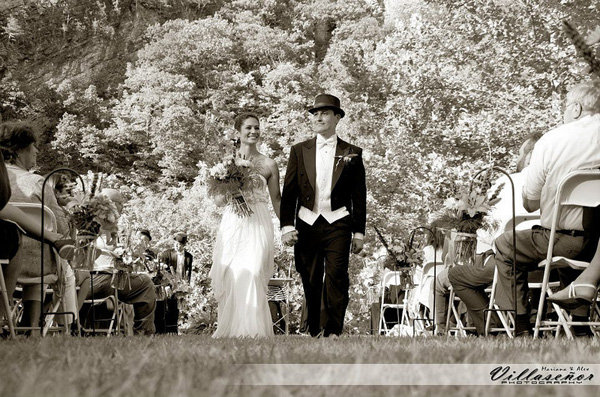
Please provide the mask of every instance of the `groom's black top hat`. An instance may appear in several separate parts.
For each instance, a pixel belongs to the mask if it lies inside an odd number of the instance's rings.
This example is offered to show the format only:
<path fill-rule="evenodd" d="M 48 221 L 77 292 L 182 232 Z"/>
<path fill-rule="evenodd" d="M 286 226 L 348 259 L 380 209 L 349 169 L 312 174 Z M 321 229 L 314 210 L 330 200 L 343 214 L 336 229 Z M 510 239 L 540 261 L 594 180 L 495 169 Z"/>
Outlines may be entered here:
<path fill-rule="evenodd" d="M 323 109 L 330 109 L 339 114 L 343 118 L 345 114 L 344 110 L 340 106 L 340 99 L 332 95 L 326 94 L 320 94 L 315 97 L 313 106 L 308 110 L 312 114 L 318 110 Z"/>

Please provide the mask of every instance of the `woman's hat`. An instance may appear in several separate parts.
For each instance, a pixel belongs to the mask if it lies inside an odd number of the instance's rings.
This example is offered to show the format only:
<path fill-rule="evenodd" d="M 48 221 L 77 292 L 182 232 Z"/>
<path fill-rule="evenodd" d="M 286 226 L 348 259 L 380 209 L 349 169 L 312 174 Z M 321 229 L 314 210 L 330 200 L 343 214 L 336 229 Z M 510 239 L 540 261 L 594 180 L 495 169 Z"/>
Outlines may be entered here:
<path fill-rule="evenodd" d="M 315 97 L 313 106 L 308 110 L 312 114 L 318 110 L 323 109 L 330 109 L 339 114 L 343 118 L 345 114 L 344 110 L 340 106 L 340 99 L 332 95 L 326 94 L 320 94 Z"/>

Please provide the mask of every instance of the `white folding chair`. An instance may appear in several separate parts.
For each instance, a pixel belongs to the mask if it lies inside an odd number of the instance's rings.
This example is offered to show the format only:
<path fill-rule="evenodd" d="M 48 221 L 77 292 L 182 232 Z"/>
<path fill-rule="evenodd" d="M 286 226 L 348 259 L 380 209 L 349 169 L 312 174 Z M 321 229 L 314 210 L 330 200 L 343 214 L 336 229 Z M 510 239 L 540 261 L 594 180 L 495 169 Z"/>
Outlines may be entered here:
<path fill-rule="evenodd" d="M 406 306 L 407 306 L 407 289 L 402 283 L 405 279 L 405 275 L 403 271 L 390 271 L 383 276 L 381 283 L 380 312 L 378 333 L 381 334 L 382 330 L 387 336 L 390 330 L 385 319 L 384 314 L 387 309 L 396 309 L 398 314 L 398 324 L 409 326 L 409 319 Z M 396 286 L 400 289 L 404 290 L 405 292 L 402 303 L 395 303 L 385 302 L 385 289 L 391 287 L 392 285 Z M 402 310 L 402 314 L 400 316 L 400 310 Z"/>
<path fill-rule="evenodd" d="M 544 269 L 542 288 L 534 330 L 534 338 L 538 337 L 541 327 L 550 326 L 556 327 L 557 335 L 562 326 L 569 340 L 573 338 L 570 326 L 575 325 L 600 325 L 600 322 L 585 321 L 574 322 L 568 313 L 556 304 L 552 304 L 558 316 L 558 321 L 542 320 L 542 310 L 546 301 L 546 296 L 551 296 L 552 292 L 548 285 L 551 268 L 571 267 L 578 270 L 582 270 L 589 266 L 589 262 L 578 261 L 560 256 L 553 256 L 554 243 L 558 221 L 563 206 L 596 207 L 600 205 L 600 169 L 574 171 L 565 176 L 559 184 L 556 192 L 548 250 L 546 259 L 540 262 L 539 267 Z"/>
<path fill-rule="evenodd" d="M 467 331 L 474 331 L 476 327 L 470 327 L 465 325 L 462 321 L 461 316 L 459 312 L 458 305 L 461 301 L 459 297 L 455 295 L 455 294 L 451 285 L 449 295 L 448 304 L 448 308 L 446 316 L 445 333 L 449 335 L 460 336 L 467 337 Z M 453 327 L 450 326 L 450 321 L 453 317 L 456 325 Z"/>
<path fill-rule="evenodd" d="M 509 337 L 512 338 L 514 329 L 514 316 L 509 310 L 505 316 L 502 309 L 501 310 L 495 301 L 498 285 L 498 271 L 496 267 L 494 274 L 492 285 L 490 289 L 490 299 L 486 318 L 484 335 L 487 336 L 489 332 L 506 332 Z M 530 214 L 515 216 L 515 226 L 516 230 L 522 230 L 539 223 L 539 212 Z M 490 328 L 492 312 L 496 312 L 503 327 L 498 327 Z M 504 232 L 511 231 L 513 227 L 513 220 L 512 216 L 506 223 L 503 229 Z M 529 288 L 541 288 L 541 283 L 528 283 Z"/>
<path fill-rule="evenodd" d="M 286 277 L 273 277 L 268 281 L 268 286 L 278 287 L 278 291 L 272 295 L 268 292 L 268 300 L 274 302 L 279 302 L 281 313 L 281 317 L 273 322 L 273 326 L 286 335 L 289 335 L 290 305 L 289 299 L 290 295 L 291 287 L 293 280 L 291 276 L 291 270 L 293 259 L 289 261 Z"/>
<path fill-rule="evenodd" d="M 419 309 L 418 318 L 413 317 L 412 321 L 413 325 L 414 331 L 423 334 L 431 333 L 429 329 L 436 327 L 432 322 L 433 318 L 432 313 L 434 312 L 433 303 L 433 295 L 435 292 L 435 281 L 433 277 L 434 271 L 434 265 L 438 266 L 436 274 L 439 274 L 439 271 L 445 267 L 440 254 L 436 261 L 430 260 L 424 263 L 423 262 L 421 278 L 418 281 L 415 277 L 415 288 L 411 289 L 408 293 L 410 297 L 408 301 L 416 300 L 416 304 Z"/>

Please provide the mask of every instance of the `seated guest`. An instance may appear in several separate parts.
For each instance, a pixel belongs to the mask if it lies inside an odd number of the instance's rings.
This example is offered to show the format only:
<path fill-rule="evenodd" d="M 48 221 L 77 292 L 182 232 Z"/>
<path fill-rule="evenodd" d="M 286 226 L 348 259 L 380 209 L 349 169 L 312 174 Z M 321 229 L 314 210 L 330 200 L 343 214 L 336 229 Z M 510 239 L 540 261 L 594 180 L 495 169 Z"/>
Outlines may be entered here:
<path fill-rule="evenodd" d="M 10 198 L 11 193 L 9 180 L 1 150 L 0 152 L 0 241 L 3 241 L 0 245 L 0 259 L 12 259 L 17 252 L 20 241 L 20 235 L 18 227 L 16 224 L 5 221 L 1 219 L 6 217 L 6 206 Z M 10 261 L 8 265 L 2 264 L 2 272 L 6 279 L 11 275 L 16 283 L 16 274 L 18 274 L 18 268 L 14 266 L 9 270 Z M 5 305 L 0 305 L 0 317 L 6 316 L 5 309 Z M 9 288 L 8 293 L 8 297 L 12 296 L 13 290 Z"/>
<path fill-rule="evenodd" d="M 436 277 L 439 277 L 443 267 L 443 234 L 440 229 L 436 229 L 436 236 L 428 235 L 427 245 L 423 249 L 423 261 L 422 266 L 418 266 L 415 270 L 414 281 L 416 286 L 415 291 L 415 295 L 418 303 L 426 307 L 431 311 L 433 308 L 433 284 L 434 266 L 437 266 L 436 273 Z M 439 310 L 443 311 L 440 306 L 441 302 L 437 302 L 440 296 L 436 295 L 436 307 L 435 318 L 436 324 L 440 321 L 445 322 L 445 310 L 442 315 Z M 435 224 L 429 226 L 432 230 L 436 228 Z M 419 314 L 419 317 L 424 317 L 423 315 Z"/>
<path fill-rule="evenodd" d="M 156 257 L 156 253 L 151 249 L 150 248 L 150 244 L 152 240 L 152 238 L 149 230 L 145 229 L 143 229 L 138 232 L 139 237 L 142 242 L 144 250 L 143 254 L 146 260 L 154 260 Z"/>
<path fill-rule="evenodd" d="M 489 302 L 487 295 L 484 290 L 492 283 L 495 269 L 495 262 L 490 260 L 492 251 L 486 251 L 476 258 L 481 266 L 454 266 L 448 272 L 448 279 L 453 288 L 455 293 L 467 307 L 468 313 L 478 334 L 483 334 L 485 325 L 484 320 L 484 310 L 488 308 Z M 517 161 L 517 173 L 511 174 L 515 189 L 515 211 L 517 216 L 527 214 L 519 195 L 523 182 L 522 171 L 527 165 L 536 142 L 541 136 L 533 134 L 527 137 L 519 150 L 519 155 Z M 499 194 L 499 199 L 490 215 L 499 221 L 500 226 L 505 225 L 512 217 L 512 190 L 509 182 L 505 176 L 498 180 L 505 183 Z M 497 289 L 498 299 L 505 292 Z M 498 316 L 493 316 L 494 322 L 499 322 Z M 491 232 L 492 236 L 500 231 Z M 485 233 L 478 233 L 479 237 Z"/>
<path fill-rule="evenodd" d="M 31 127 L 23 123 L 3 123 L 0 127 L 0 144 L 3 156 L 7 162 L 6 167 L 10 183 L 11 193 L 10 202 L 41 203 L 42 189 L 44 177 L 28 171 L 36 166 L 37 149 L 35 146 L 37 138 Z M 20 268 L 17 277 L 40 277 L 40 244 L 29 237 L 24 236 L 21 242 L 21 247 L 11 261 L 11 265 Z M 30 285 L 23 288 L 24 313 L 22 326 L 36 326 L 41 310 L 40 294 L 41 296 L 41 285 Z M 59 234 L 68 234 L 68 225 L 66 217 L 62 209 L 57 203 L 51 187 L 47 185 L 45 196 L 45 204 L 56 216 Z M 52 255 L 49 246 L 45 246 L 44 259 L 48 270 L 57 268 L 56 258 Z M 63 255 L 70 253 L 73 248 L 71 244 L 66 244 L 59 248 L 63 251 Z M 74 294 L 75 288 L 74 283 L 66 283 L 65 287 L 69 294 Z M 65 264 L 60 267 L 66 276 L 73 274 L 69 266 Z M 13 290 L 16 280 L 11 276 L 7 286 L 8 290 Z"/>
<path fill-rule="evenodd" d="M 573 310 L 583 306 L 588 306 L 592 304 L 593 300 L 596 296 L 596 292 L 600 281 L 600 245 L 598 243 L 595 254 L 587 268 L 567 287 L 553 294 L 547 299 L 568 310 Z"/>
<path fill-rule="evenodd" d="M 156 302 L 156 296 L 153 282 L 147 274 L 130 274 L 130 282 L 125 285 L 124 289 L 118 289 L 118 297 L 120 301 L 134 305 L 134 334 L 155 334 L 154 313 Z M 114 288 L 112 284 L 113 278 L 115 259 L 123 254 L 124 250 L 117 245 L 116 234 L 111 230 L 102 230 L 95 244 L 100 254 L 95 262 L 92 276 L 93 298 L 100 299 L 114 294 Z M 105 189 L 100 192 L 114 202 L 120 215 L 124 204 L 124 198 L 117 189 Z M 88 291 L 87 299 L 92 299 L 92 290 Z"/>
<path fill-rule="evenodd" d="M 506 292 L 499 296 L 498 303 L 501 309 L 517 309 L 515 332 L 518 336 L 531 333 L 530 314 L 530 306 L 528 302 L 528 272 L 538 269 L 538 263 L 546 257 L 556 193 L 560 181 L 573 170 L 600 166 L 600 83 L 586 82 L 571 88 L 567 94 L 564 112 L 564 124 L 546 133 L 537 143 L 532 153 L 529 166 L 524 170 L 523 205 L 529 211 L 540 210 L 540 227 L 516 232 L 516 248 L 512 245 L 513 236 L 512 232 L 504 233 L 495 240 L 497 252 L 492 261 L 498 269 L 499 288 Z M 589 260 L 593 255 L 589 245 L 597 243 L 597 225 L 584 225 L 584 211 L 583 207 L 569 206 L 562 209 L 554 244 L 554 255 L 565 256 L 575 259 Z M 511 292 L 514 278 L 513 269 L 513 249 L 516 249 L 516 303 Z M 559 269 L 559 274 L 565 279 L 570 275 Z"/>
<path fill-rule="evenodd" d="M 186 233 L 180 232 L 175 234 L 174 239 L 174 245 L 173 249 L 168 250 L 162 253 L 159 260 L 160 264 L 166 264 L 171 273 L 180 280 L 186 280 L 189 284 L 191 280 L 193 258 L 192 254 L 185 249 L 188 238 Z M 178 300 L 177 296 L 172 296 L 166 299 L 164 310 L 165 325 L 164 332 L 171 333 L 178 333 L 178 321 L 179 317 Z M 160 316 L 160 307 L 157 314 Z M 158 332 L 162 332 L 161 328 Z"/>
<path fill-rule="evenodd" d="M 150 245 L 152 238 L 149 230 L 145 229 L 139 229 L 136 233 L 132 246 L 132 253 L 134 260 L 134 270 L 140 272 L 150 272 L 154 271 L 152 261 L 156 260 L 156 254 L 150 247 Z"/>
<path fill-rule="evenodd" d="M 22 230 L 29 236 L 39 240 L 41 237 L 41 218 L 24 212 L 20 209 L 8 202 L 11 194 L 9 181 L 2 153 L 0 150 L 0 242 L 0 259 L 7 259 L 11 260 L 16 254 L 19 247 L 21 238 L 20 234 Z M 61 235 L 55 232 L 45 231 L 44 236 L 45 241 L 53 246 L 58 251 L 61 256 L 68 258 L 72 257 L 74 246 L 73 240 L 66 239 L 62 239 Z M 15 288 L 20 271 L 20 267 L 18 262 L 10 262 L 2 267 L 8 296 L 12 296 Z M 0 307 L 0 317 L 4 312 L 4 307 Z"/>

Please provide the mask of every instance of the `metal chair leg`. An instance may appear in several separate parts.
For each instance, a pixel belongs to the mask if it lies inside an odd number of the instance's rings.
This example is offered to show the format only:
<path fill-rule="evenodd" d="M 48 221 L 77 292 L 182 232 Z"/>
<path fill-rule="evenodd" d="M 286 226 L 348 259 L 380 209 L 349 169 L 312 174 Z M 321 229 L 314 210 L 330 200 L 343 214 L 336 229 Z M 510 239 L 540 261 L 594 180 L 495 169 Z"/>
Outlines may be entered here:
<path fill-rule="evenodd" d="M 14 339 L 15 337 L 15 332 L 11 308 L 4 277 L 2 267 L 3 264 L 8 265 L 8 260 L 1 259 L 0 262 L 0 288 L 2 295 L 3 304 L 6 317 L 9 329 L 10 337 Z"/>

